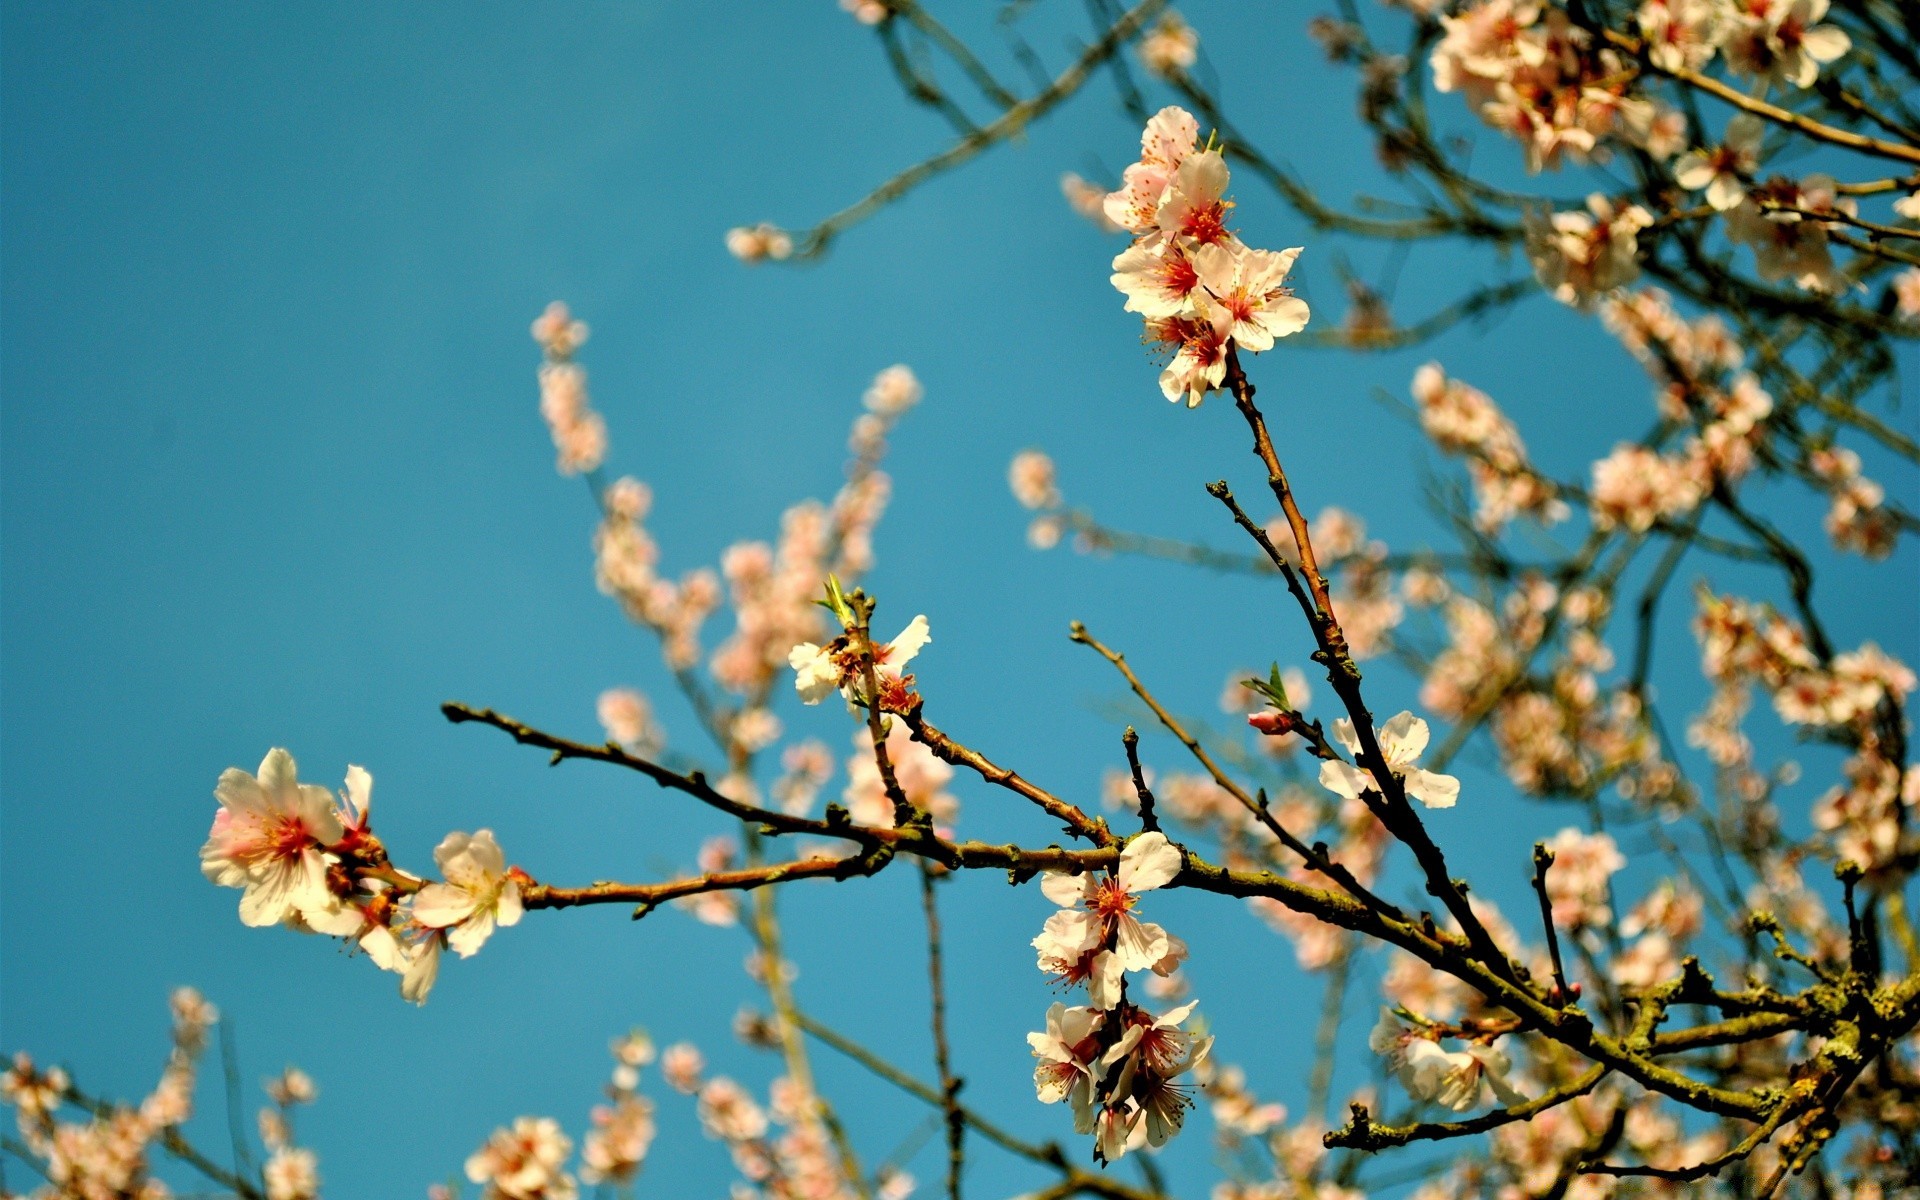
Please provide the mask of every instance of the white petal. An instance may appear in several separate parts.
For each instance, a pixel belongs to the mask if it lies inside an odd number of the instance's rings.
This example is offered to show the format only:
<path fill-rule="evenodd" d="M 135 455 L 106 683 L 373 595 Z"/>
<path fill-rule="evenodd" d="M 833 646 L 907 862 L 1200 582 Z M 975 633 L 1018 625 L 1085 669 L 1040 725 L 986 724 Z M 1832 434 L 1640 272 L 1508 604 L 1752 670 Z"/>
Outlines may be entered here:
<path fill-rule="evenodd" d="M 441 950 L 440 938 L 434 937 L 415 951 L 402 979 L 401 992 L 403 998 L 418 1005 L 423 1004 L 437 979 Z"/>
<path fill-rule="evenodd" d="M 1357 757 L 1361 749 L 1358 737 L 1349 719 L 1343 717 L 1335 719 L 1333 726 L 1335 738 L 1349 753 Z"/>
<path fill-rule="evenodd" d="M 430 928 L 444 928 L 457 924 L 472 915 L 477 906 L 475 896 L 463 889 L 445 884 L 434 883 L 424 886 L 414 897 L 412 911 L 415 921 Z"/>
<path fill-rule="evenodd" d="M 1129 913 L 1121 913 L 1116 920 L 1116 954 L 1125 969 L 1131 971 L 1148 970 L 1168 953 L 1168 936 L 1163 928 L 1156 924 L 1140 921 Z"/>
<path fill-rule="evenodd" d="M 265 797 L 258 782 L 254 776 L 240 769 L 231 767 L 223 771 L 216 785 L 215 796 L 222 805 L 228 808 L 241 811 L 260 811 L 266 807 Z"/>
<path fill-rule="evenodd" d="M 479 909 L 471 917 L 453 928 L 448 935 L 448 943 L 462 958 L 469 957 L 478 952 L 493 932 L 495 924 L 493 913 L 489 910 Z"/>
<path fill-rule="evenodd" d="M 1122 852 L 1117 878 L 1122 890 L 1130 894 L 1137 894 L 1165 886 L 1177 876 L 1183 865 L 1183 854 L 1161 833 L 1156 831 L 1142 834 L 1134 838 Z"/>
<path fill-rule="evenodd" d="M 363 816 L 370 811 L 371 798 L 370 797 L 373 780 L 371 774 L 359 765 L 350 765 L 347 770 L 345 782 L 348 800 L 357 815 Z"/>
<path fill-rule="evenodd" d="M 265 756 L 258 771 L 259 785 L 268 796 L 277 796 L 294 788 L 297 783 L 297 765 L 289 752 L 282 748 L 273 748 Z"/>
<path fill-rule="evenodd" d="M 1108 1011 L 1117 1006 L 1121 998 L 1121 983 L 1123 976 L 1123 965 L 1119 957 L 1111 952 L 1104 951 L 1095 956 L 1086 984 L 1091 1007 L 1102 1012 Z"/>
<path fill-rule="evenodd" d="M 1063 907 L 1071 907 L 1077 904 L 1091 891 L 1094 884 L 1094 876 L 1090 873 L 1077 875 L 1060 872 L 1048 871 L 1041 875 L 1041 890 L 1048 899 Z"/>
<path fill-rule="evenodd" d="M 523 913 L 523 898 L 518 883 L 508 882 L 502 890 L 495 911 L 495 919 L 500 926 L 509 927 L 517 924 Z"/>
<path fill-rule="evenodd" d="M 1362 792 L 1373 787 L 1371 776 L 1344 762 L 1328 761 L 1322 763 L 1319 773 L 1319 780 L 1323 787 L 1337 794 L 1350 799 L 1358 799 Z"/>
<path fill-rule="evenodd" d="M 1404 710 L 1388 721 L 1379 731 L 1381 746 L 1390 766 L 1396 769 L 1417 761 L 1428 745 L 1430 734 L 1427 722 Z"/>
<path fill-rule="evenodd" d="M 1405 773 L 1404 780 L 1407 793 L 1430 808 L 1449 808 L 1457 803 L 1461 784 L 1456 777 L 1416 768 Z"/>
<path fill-rule="evenodd" d="M 927 644 L 931 641 L 928 619 L 923 615 L 916 615 L 906 628 L 888 645 L 887 665 L 897 672 Z"/>

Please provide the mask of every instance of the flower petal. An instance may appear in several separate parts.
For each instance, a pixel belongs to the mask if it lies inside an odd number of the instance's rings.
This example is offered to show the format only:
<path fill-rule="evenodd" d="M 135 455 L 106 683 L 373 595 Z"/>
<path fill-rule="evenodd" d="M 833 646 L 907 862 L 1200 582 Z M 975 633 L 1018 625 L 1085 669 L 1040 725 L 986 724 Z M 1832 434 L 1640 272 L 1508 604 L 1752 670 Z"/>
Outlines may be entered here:
<path fill-rule="evenodd" d="M 1362 792 L 1372 787 L 1371 777 L 1348 763 L 1335 761 L 1322 762 L 1319 773 L 1319 780 L 1323 787 L 1337 794 L 1350 799 L 1358 799 Z"/>
<path fill-rule="evenodd" d="M 1405 773 L 1404 782 L 1407 793 L 1430 808 L 1448 808 L 1457 804 L 1460 788 L 1459 780 L 1452 776 L 1416 768 Z"/>
<path fill-rule="evenodd" d="M 1135 894 L 1163 887 L 1177 876 L 1183 865 L 1183 854 L 1161 833 L 1156 831 L 1142 834 L 1130 841 L 1122 853 L 1117 878 L 1121 888 L 1129 894 Z"/>

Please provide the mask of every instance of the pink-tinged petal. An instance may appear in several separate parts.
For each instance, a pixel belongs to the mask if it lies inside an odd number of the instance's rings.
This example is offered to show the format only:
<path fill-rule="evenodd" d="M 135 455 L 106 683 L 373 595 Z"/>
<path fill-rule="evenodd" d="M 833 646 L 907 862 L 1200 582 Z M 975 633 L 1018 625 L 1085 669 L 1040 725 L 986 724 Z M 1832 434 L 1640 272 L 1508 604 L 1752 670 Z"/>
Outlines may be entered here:
<path fill-rule="evenodd" d="M 1221 244 L 1208 244 L 1199 247 L 1191 253 L 1190 259 L 1201 282 L 1216 295 L 1223 295 L 1233 290 L 1237 273 L 1236 255 Z M 1246 252 L 1243 246 L 1241 252 Z"/>
<path fill-rule="evenodd" d="M 215 792 L 216 799 L 225 807 L 240 812 L 258 812 L 266 808 L 266 799 L 258 781 L 254 776 L 238 768 L 231 767 L 223 771 L 216 785 Z"/>
<path fill-rule="evenodd" d="M 1373 787 L 1371 776 L 1344 762 L 1329 761 L 1322 763 L 1319 773 L 1319 780 L 1322 786 L 1337 794 L 1350 799 L 1358 799 L 1363 792 Z"/>
<path fill-rule="evenodd" d="M 428 884 L 415 894 L 412 909 L 414 919 L 424 926 L 431 928 L 444 928 L 458 924 L 473 914 L 477 907 L 476 898 L 466 890 L 445 884 Z"/>
<path fill-rule="evenodd" d="M 1122 852 L 1117 877 L 1121 889 L 1131 895 L 1163 887 L 1177 876 L 1183 865 L 1183 854 L 1160 832 L 1148 832 L 1135 837 Z"/>
<path fill-rule="evenodd" d="M 1063 907 L 1071 907 L 1081 902 L 1093 888 L 1095 880 L 1092 874 L 1075 875 L 1059 872 L 1044 872 L 1041 877 L 1041 891 L 1049 900 Z"/>
<path fill-rule="evenodd" d="M 904 630 L 888 645 L 887 666 L 897 672 L 921 650 L 931 639 L 928 621 L 924 615 L 916 615 Z"/>
<path fill-rule="evenodd" d="M 1219 200 L 1224 194 L 1230 182 L 1230 171 L 1222 155 L 1216 151 L 1203 151 L 1187 156 L 1176 169 L 1171 187 L 1179 192 L 1182 198 L 1194 204 L 1207 204 Z"/>
<path fill-rule="evenodd" d="M 1177 106 L 1167 106 L 1155 113 L 1144 126 L 1142 138 L 1142 161 L 1159 163 L 1174 168 L 1188 155 L 1192 153 L 1198 142 L 1198 124 L 1193 116 Z"/>
<path fill-rule="evenodd" d="M 1163 928 L 1156 924 L 1140 921 L 1130 913 L 1120 913 L 1115 920 L 1115 952 L 1123 967 L 1129 971 L 1148 970 L 1168 953 L 1168 936 Z"/>
<path fill-rule="evenodd" d="M 1406 773 L 1404 779 L 1406 792 L 1430 808 L 1448 808 L 1456 805 L 1461 785 L 1456 777 L 1414 768 Z"/>
<path fill-rule="evenodd" d="M 1255 259 L 1256 268 L 1248 279 L 1249 286 L 1257 290 L 1269 291 L 1283 285 L 1298 257 L 1303 252 L 1303 247 L 1294 247 L 1275 252 L 1267 251 L 1254 252 L 1259 256 Z"/>

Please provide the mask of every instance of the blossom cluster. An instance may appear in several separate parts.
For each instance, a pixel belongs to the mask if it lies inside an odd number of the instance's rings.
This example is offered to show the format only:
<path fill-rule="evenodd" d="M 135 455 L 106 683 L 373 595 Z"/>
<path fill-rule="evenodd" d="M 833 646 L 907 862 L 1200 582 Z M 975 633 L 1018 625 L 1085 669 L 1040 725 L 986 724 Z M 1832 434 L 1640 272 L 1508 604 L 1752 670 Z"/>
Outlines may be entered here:
<path fill-rule="evenodd" d="M 1113 261 L 1112 283 L 1127 299 L 1126 310 L 1142 315 L 1147 342 L 1171 357 L 1159 380 L 1164 396 L 1192 407 L 1223 384 L 1230 347 L 1257 353 L 1307 326 L 1309 307 L 1293 295 L 1285 282 L 1301 248 L 1273 252 L 1247 246 L 1227 226 L 1232 203 L 1226 196 L 1230 174 L 1220 150 L 1200 146 L 1197 121 L 1183 109 L 1169 106 L 1153 116 L 1144 129 L 1140 159 L 1125 170 L 1121 188 L 1108 196 L 1103 207 L 1108 220 L 1135 235 L 1132 244 Z"/>
<path fill-rule="evenodd" d="M 660 550 L 645 526 L 652 499 L 650 490 L 638 480 L 623 477 L 601 493 L 603 518 L 593 537 L 599 589 L 617 600 L 630 618 L 659 635 L 666 664 L 677 673 L 695 667 L 701 658 L 700 628 L 725 601 L 734 615 L 734 629 L 706 661 L 713 682 L 743 700 L 733 716 L 735 738 L 752 751 L 777 740 L 781 726 L 767 707 L 767 696 L 797 644 L 820 640 L 825 628 L 814 598 L 823 577 L 856 578 L 872 567 L 872 532 L 886 509 L 892 483 L 879 466 L 894 426 L 921 399 L 922 386 L 909 368 L 897 364 L 880 372 L 867 390 L 849 442 L 853 457 L 847 480 L 829 505 L 807 500 L 784 511 L 778 543 L 742 540 L 723 552 L 719 573 L 702 567 L 685 573 L 677 582 L 660 575 Z M 611 737 L 623 743 L 647 740 L 622 736 L 616 725 L 635 733 L 647 731 L 631 693 L 613 693 L 615 721 L 606 721 Z"/>
<path fill-rule="evenodd" d="M 1475 524 L 1486 533 L 1498 533 L 1517 516 L 1524 515 L 1547 527 L 1564 518 L 1569 511 L 1552 484 L 1533 469 L 1515 426 L 1486 393 L 1459 380 L 1449 378 L 1438 363 L 1429 363 L 1417 370 L 1412 382 L 1412 395 L 1419 408 L 1422 428 L 1441 450 L 1465 456 L 1476 505 Z"/>
<path fill-rule="evenodd" d="M 1702 590 L 1695 625 L 1702 651 L 1702 671 L 1716 687 L 1708 707 L 1690 727 L 1689 734 L 1743 790 L 1750 804 L 1765 795 L 1765 781 L 1751 766 L 1752 745 L 1739 727 L 1754 685 L 1768 692 L 1781 721 L 1825 733 L 1852 746 L 1840 783 L 1821 796 L 1812 807 L 1812 822 L 1836 856 L 1873 874 L 1895 866 L 1916 850 L 1908 810 L 1920 805 L 1920 766 L 1903 764 L 1896 743 L 1905 735 L 1884 728 L 1883 714 L 1900 710 L 1917 685 L 1914 671 L 1872 643 L 1822 659 L 1810 645 L 1804 629 L 1767 606 Z"/>
<path fill-rule="evenodd" d="M 1066 986 L 1085 985 L 1090 1003 L 1080 1006 L 1052 1005 L 1045 1030 L 1029 1034 L 1038 1099 L 1046 1103 L 1069 1102 L 1076 1132 L 1095 1135 L 1095 1158 L 1108 1163 L 1141 1146 L 1161 1147 L 1180 1130 L 1193 1099 L 1182 1077 L 1207 1058 L 1213 1038 L 1182 1029 L 1198 1001 L 1193 1001 L 1157 1016 L 1129 1000 L 1125 976 L 1136 971 L 1169 977 L 1187 956 L 1186 944 L 1160 926 L 1135 916 L 1139 896 L 1173 882 L 1183 867 L 1183 852 L 1159 832 L 1144 832 L 1128 842 L 1114 871 L 1079 875 L 1051 872 L 1043 877 L 1042 892 L 1059 907 L 1033 942 L 1040 970 Z"/>
<path fill-rule="evenodd" d="M 575 353 L 588 337 L 588 325 L 573 318 L 565 304 L 556 300 L 533 322 L 532 333 L 544 352 L 545 360 L 539 371 L 540 410 L 550 429 L 556 450 L 558 471 L 566 475 L 590 474 L 601 466 L 608 448 L 605 421 L 591 406 L 587 390 L 585 369 L 572 360 Z"/>
<path fill-rule="evenodd" d="M 7 1148 L 43 1175 L 47 1186 L 19 1194 L 22 1200 L 164 1200 L 174 1193 L 152 1173 L 154 1150 L 175 1148 L 172 1140 L 193 1115 L 198 1065 L 219 1012 L 192 988 L 179 988 L 171 996 L 171 1050 L 156 1087 L 136 1106 L 81 1095 L 60 1067 L 41 1068 L 24 1052 L 14 1054 L 10 1067 L 0 1074 L 0 1101 L 13 1106 L 20 1140 Z M 261 1173 L 266 1200 L 317 1200 L 320 1182 L 314 1152 L 294 1145 L 287 1113 L 315 1097 L 312 1081 L 296 1068 L 289 1068 L 266 1086 L 274 1105 L 261 1111 L 261 1136 L 269 1155 Z M 81 1120 L 62 1120 L 68 1110 L 82 1114 Z"/>
<path fill-rule="evenodd" d="M 442 950 L 449 947 L 464 958 L 477 952 L 496 927 L 518 923 L 525 874 L 509 867 L 491 831 L 449 833 L 433 852 L 444 881 L 431 882 L 396 868 L 371 827 L 372 776 L 361 766 L 348 767 L 345 787 L 337 799 L 322 786 L 300 783 L 294 758 L 278 747 L 265 756 L 256 775 L 231 767 L 221 775 L 214 793 L 221 807 L 200 853 L 203 874 L 214 883 L 243 890 L 238 912 L 244 925 L 277 926 L 344 939 L 380 968 L 400 974 L 402 996 L 422 1004 L 437 978 Z"/>
<path fill-rule="evenodd" d="M 1851 217 L 1856 210 L 1827 176 L 1761 179 L 1762 124 L 1747 111 L 1733 116 L 1718 140 L 1688 147 L 1688 118 L 1666 100 L 1635 93 L 1640 78 L 1627 54 L 1576 22 L 1567 11 L 1532 0 L 1483 0 L 1438 18 L 1444 33 L 1429 56 L 1435 90 L 1460 93 L 1483 121 L 1519 142 L 1529 172 L 1609 159 L 1609 141 L 1637 148 L 1657 162 L 1671 161 L 1672 180 L 1679 188 L 1701 193 L 1711 212 L 1723 215 L 1728 238 L 1753 250 L 1762 280 L 1789 279 L 1802 289 L 1835 292 L 1850 285 L 1829 254 L 1830 219 Z M 1770 88 L 1806 89 L 1851 46 L 1845 31 L 1822 22 L 1828 0 L 1644 0 L 1636 17 L 1650 63 L 1660 72 L 1694 74 L 1722 53 L 1728 69 L 1762 95 Z M 1565 302 L 1583 306 L 1637 276 L 1638 234 L 1653 222 L 1646 209 L 1593 195 L 1585 212 L 1529 213 L 1526 222 L 1528 252 L 1542 285 Z"/>

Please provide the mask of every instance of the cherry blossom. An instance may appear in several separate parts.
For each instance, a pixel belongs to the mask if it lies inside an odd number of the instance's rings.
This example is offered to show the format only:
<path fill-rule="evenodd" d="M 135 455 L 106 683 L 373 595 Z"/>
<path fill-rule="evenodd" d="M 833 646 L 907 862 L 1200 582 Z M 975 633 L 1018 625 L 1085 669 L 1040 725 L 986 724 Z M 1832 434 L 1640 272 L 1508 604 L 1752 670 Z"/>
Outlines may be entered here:
<path fill-rule="evenodd" d="M 1072 210 L 1103 233 L 1121 233 L 1121 227 L 1108 216 L 1105 207 L 1109 189 L 1091 182 L 1074 172 L 1067 172 L 1061 176 L 1061 191 Z"/>
<path fill-rule="evenodd" d="M 1421 769 L 1416 765 L 1430 738 L 1428 723 L 1405 710 L 1377 729 L 1378 745 L 1388 769 L 1401 778 L 1407 795 L 1434 809 L 1452 807 L 1458 800 L 1459 784 L 1458 778 Z M 1343 761 L 1322 762 L 1318 778 L 1323 786 L 1344 798 L 1359 799 L 1364 791 L 1378 791 L 1380 786 L 1370 773 Z M 1341 717 L 1334 722 L 1334 735 L 1357 760 L 1361 753 L 1361 743 L 1351 721 Z"/>
<path fill-rule="evenodd" d="M 1730 120 L 1721 144 L 1716 148 L 1689 150 L 1674 165 L 1674 179 L 1680 186 L 1693 190 L 1705 189 L 1707 202 L 1716 210 L 1725 211 L 1737 207 L 1746 197 L 1746 181 L 1757 170 L 1763 126 L 1757 117 L 1743 113 Z"/>
<path fill-rule="evenodd" d="M 1652 216 L 1637 203 L 1620 207 L 1597 193 L 1588 198 L 1588 212 L 1566 211 L 1545 215 L 1533 210 L 1525 218 L 1527 251 L 1540 284 L 1564 303 L 1586 309 L 1609 291 L 1632 281 L 1639 274 L 1637 233 L 1652 224 Z"/>
<path fill-rule="evenodd" d="M 1857 207 L 1852 200 L 1839 195 L 1833 178 L 1815 173 L 1797 181 L 1783 178 L 1770 179 L 1750 189 L 1746 199 L 1726 215 L 1728 238 L 1754 249 L 1757 272 L 1764 281 L 1790 279 L 1801 289 L 1831 293 L 1846 290 L 1852 281 L 1834 265 L 1829 245 L 1829 223 L 1809 214 L 1829 212 L 1851 215 Z"/>
<path fill-rule="evenodd" d="M 285 749 L 274 748 L 263 759 L 257 776 L 232 767 L 222 773 L 214 793 L 222 806 L 200 855 L 203 874 L 216 885 L 244 888 L 239 910 L 242 922 L 250 926 L 270 926 L 300 915 L 303 909 L 325 909 L 331 901 L 326 881 L 326 848 L 340 841 L 345 832 L 327 788 L 298 782 L 296 761 Z"/>
<path fill-rule="evenodd" d="M 1141 39 L 1137 52 L 1143 67 L 1156 76 L 1171 78 L 1192 68 L 1198 59 L 1199 36 L 1176 12 L 1168 10 L 1149 33 Z"/>
<path fill-rule="evenodd" d="M 865 663 L 845 637 L 823 646 L 806 641 L 792 647 L 787 660 L 796 673 L 796 688 L 805 704 L 816 704 L 837 689 L 850 704 L 864 703 Z M 873 644 L 873 669 L 883 704 L 889 693 L 900 690 L 911 677 L 900 671 L 931 640 L 927 618 L 918 614 L 891 642 Z"/>
<path fill-rule="evenodd" d="M 571 357 L 588 338 L 589 329 L 586 323 L 573 318 L 566 304 L 557 300 L 550 303 L 540 316 L 532 323 L 531 332 L 535 341 L 539 343 L 548 357 L 557 360 Z"/>
<path fill-rule="evenodd" d="M 877 374 L 863 397 L 863 403 L 870 412 L 895 419 L 919 403 L 923 396 L 924 389 L 912 370 L 903 364 L 897 364 L 884 369 Z"/>
<path fill-rule="evenodd" d="M 1075 1132 L 1085 1134 L 1094 1131 L 1093 1086 L 1105 1072 L 1094 1036 L 1107 1015 L 1097 1008 L 1071 1007 L 1055 1002 L 1047 1012 L 1047 1030 L 1026 1035 L 1035 1059 L 1034 1080 L 1039 1101 L 1050 1104 L 1068 1100 L 1074 1116 Z"/>
<path fill-rule="evenodd" d="M 1242 246 L 1227 247 L 1217 243 L 1199 246 L 1194 253 L 1193 269 L 1232 322 L 1228 332 L 1237 345 L 1254 352 L 1269 350 L 1277 339 L 1303 330 L 1309 321 L 1309 307 L 1286 289 L 1284 280 L 1301 251 L 1299 247 L 1277 252 L 1258 250 Z"/>
<path fill-rule="evenodd" d="M 1179 246 L 1148 240 L 1134 243 L 1114 259 L 1111 280 L 1114 287 L 1127 297 L 1125 311 L 1136 312 L 1149 319 L 1171 318 L 1187 312 L 1194 304 L 1193 297 L 1201 282 L 1194 260 Z"/>
<path fill-rule="evenodd" d="M 551 1118 L 524 1116 L 515 1119 L 511 1127 L 499 1129 L 465 1162 L 465 1174 L 472 1183 L 484 1185 L 484 1200 L 573 1200 L 577 1195 L 576 1181 L 563 1170 L 572 1149 L 572 1142 Z"/>
<path fill-rule="evenodd" d="M 1198 141 L 1198 125 L 1190 114 L 1175 106 L 1161 110 L 1148 120 L 1143 133 L 1140 160 L 1125 170 L 1121 188 L 1108 196 L 1105 202 L 1105 215 L 1118 227 L 1138 233 L 1148 233 L 1157 229 L 1159 208 L 1176 169 L 1194 150 Z"/>
<path fill-rule="evenodd" d="M 1750 4 L 1730 6 L 1734 13 L 1724 46 L 1728 66 L 1735 72 L 1775 86 L 1811 87 L 1816 82 L 1821 67 L 1840 58 L 1851 49 L 1851 38 L 1838 26 L 1817 24 L 1828 10 L 1830 0 L 1758 0 Z"/>
<path fill-rule="evenodd" d="M 1158 1148 L 1179 1132 L 1192 1101 L 1189 1088 L 1178 1080 L 1206 1060 L 1213 1043 L 1212 1037 L 1197 1037 L 1180 1028 L 1199 1002 L 1192 1001 L 1157 1018 L 1141 1009 L 1129 1007 L 1123 1035 L 1102 1055 L 1105 1124 L 1102 1128 L 1098 1153 L 1110 1162 L 1132 1147 L 1131 1136 L 1136 1125 L 1144 1126 L 1146 1145 Z"/>
<path fill-rule="evenodd" d="M 1184 401 L 1189 408 L 1198 407 L 1208 393 L 1219 388 L 1225 377 L 1227 351 L 1231 343 L 1232 315 L 1222 306 L 1213 303 L 1200 293 L 1194 293 L 1193 317 L 1174 317 L 1149 323 L 1148 332 L 1152 340 L 1174 351 L 1172 361 L 1161 373 L 1159 381 L 1162 392 L 1169 401 Z"/>
<path fill-rule="evenodd" d="M 1544 844 L 1554 857 L 1546 876 L 1546 886 L 1554 924 L 1562 928 L 1573 929 L 1604 927 L 1612 918 L 1608 900 L 1610 878 L 1627 864 L 1610 834 L 1603 833 L 1591 834 L 1570 827 L 1562 830 Z"/>
<path fill-rule="evenodd" d="M 463 958 L 478 952 L 496 926 L 512 926 L 521 919 L 522 904 L 519 872 L 508 869 L 502 852 L 491 831 L 484 828 L 471 835 L 460 832 L 449 833 L 435 849 L 434 858 L 447 882 L 426 885 L 413 897 L 412 917 L 426 929 L 448 929 L 447 942 Z"/>
<path fill-rule="evenodd" d="M 601 693 L 597 703 L 598 717 L 610 740 L 643 755 L 657 753 L 663 740 L 660 730 L 654 719 L 651 705 L 643 694 L 631 688 L 615 688 Z"/>
<path fill-rule="evenodd" d="M 1122 852 L 1117 871 L 1107 875 L 1047 873 L 1042 880 L 1042 893 L 1064 910 L 1051 916 L 1041 934 L 1033 940 L 1041 968 L 1069 983 L 1086 981 L 1094 1008 L 1109 1010 L 1119 1002 L 1119 988 L 1124 971 L 1152 970 L 1162 975 L 1170 973 L 1185 955 L 1185 945 L 1156 924 L 1141 921 L 1134 915 L 1138 894 L 1165 886 L 1177 876 L 1184 862 L 1180 850 L 1159 832 L 1148 832 L 1133 839 Z"/>

